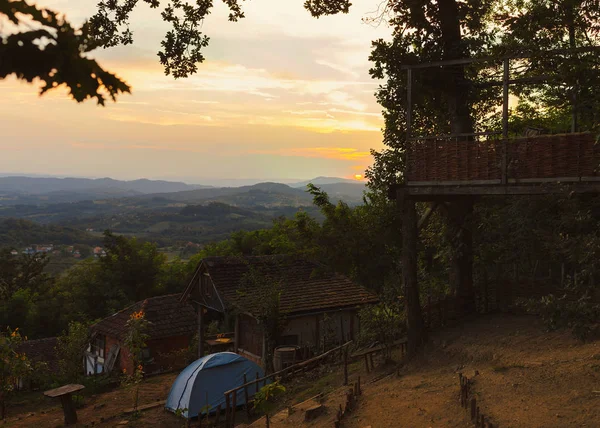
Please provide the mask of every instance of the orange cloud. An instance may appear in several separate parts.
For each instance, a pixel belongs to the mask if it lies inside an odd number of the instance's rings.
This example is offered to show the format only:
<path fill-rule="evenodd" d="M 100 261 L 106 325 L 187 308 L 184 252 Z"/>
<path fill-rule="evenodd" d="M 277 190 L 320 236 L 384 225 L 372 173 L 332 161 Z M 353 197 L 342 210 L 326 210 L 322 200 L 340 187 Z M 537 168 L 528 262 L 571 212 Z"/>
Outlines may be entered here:
<path fill-rule="evenodd" d="M 269 154 L 275 154 L 285 156 L 291 156 L 315 158 L 333 159 L 340 160 L 367 160 L 371 157 L 370 152 L 364 151 L 360 151 L 355 148 L 331 147 L 314 147 L 312 148 L 293 148 L 270 151 L 253 151 L 250 153 Z"/>

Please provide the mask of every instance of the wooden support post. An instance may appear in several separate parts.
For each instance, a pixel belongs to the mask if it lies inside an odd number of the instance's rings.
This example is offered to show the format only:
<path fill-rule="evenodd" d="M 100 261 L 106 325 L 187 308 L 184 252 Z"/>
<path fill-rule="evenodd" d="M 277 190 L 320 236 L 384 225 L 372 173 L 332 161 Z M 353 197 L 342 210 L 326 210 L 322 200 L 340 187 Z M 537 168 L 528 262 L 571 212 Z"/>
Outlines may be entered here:
<path fill-rule="evenodd" d="M 502 184 L 508 184 L 508 149 L 507 145 L 508 135 L 508 125 L 509 103 L 509 60 L 505 58 L 503 66 L 504 70 L 503 87 L 503 105 L 502 128 L 502 138 L 501 169 L 501 180 Z"/>
<path fill-rule="evenodd" d="M 366 372 L 369 373 L 370 371 L 369 366 L 369 362 L 367 354 L 364 355 L 365 360 Z"/>
<path fill-rule="evenodd" d="M 361 387 L 361 379 L 359 375 L 357 381 L 358 391 L 358 395 L 361 395 L 362 394 Z"/>
<path fill-rule="evenodd" d="M 239 318 L 239 314 L 236 314 L 235 318 L 234 331 L 234 353 L 238 353 L 240 336 L 239 331 L 240 322 Z"/>
<path fill-rule="evenodd" d="M 435 211 L 439 204 L 438 202 L 433 202 L 427 209 L 421 218 L 419 219 L 417 228 L 420 230 L 425 227 L 426 227 L 431 217 L 431 216 Z"/>
<path fill-rule="evenodd" d="M 231 427 L 235 427 L 235 421 L 237 405 L 237 391 L 234 391 L 232 394 L 232 402 L 231 421 Z"/>
<path fill-rule="evenodd" d="M 348 347 L 344 347 L 346 348 L 343 348 L 344 369 L 344 385 L 347 385 L 348 383 Z"/>
<path fill-rule="evenodd" d="M 65 425 L 71 425 L 76 424 L 78 420 L 75 408 L 73 403 L 71 394 L 67 394 L 60 397 L 60 401 L 63 409 L 64 415 L 64 421 Z"/>
<path fill-rule="evenodd" d="M 408 333 L 408 353 L 412 356 L 425 341 L 426 336 L 420 304 L 419 292 L 417 274 L 417 223 L 415 201 L 404 197 L 401 199 L 403 215 L 402 228 L 402 239 L 403 243 L 402 254 L 402 272 L 405 297 L 407 327 Z"/>
<path fill-rule="evenodd" d="M 72 425 L 77 423 L 77 415 L 75 407 L 72 400 L 72 394 L 85 388 L 83 385 L 75 384 L 70 384 L 44 392 L 44 395 L 53 398 L 59 398 L 61 403 L 64 415 L 64 421 L 65 425 Z M 2 409 L 2 416 L 4 417 L 6 413 L 4 406 Z M 5 404 L 3 399 L 2 406 Z"/>
<path fill-rule="evenodd" d="M 428 295 L 427 302 L 427 318 L 426 325 L 428 328 L 432 328 L 432 321 L 431 312 L 432 314 L 431 306 L 432 302 L 431 301 L 431 297 L 432 296 Z"/>
<path fill-rule="evenodd" d="M 204 333 L 203 310 L 204 310 L 203 305 L 197 304 L 198 332 L 198 357 L 201 358 L 204 356 Z"/>
<path fill-rule="evenodd" d="M 374 369 L 373 357 L 373 353 L 371 353 L 370 355 L 369 353 L 369 357 L 371 368 L 372 369 Z"/>
<path fill-rule="evenodd" d="M 470 406 L 471 414 L 471 418 L 472 422 L 475 418 L 476 412 L 476 400 L 477 399 L 473 398 L 471 400 L 471 408 Z"/>
<path fill-rule="evenodd" d="M 217 407 L 216 412 L 216 416 L 215 425 L 218 425 L 220 421 L 221 413 L 221 405 L 220 403 Z"/>
<path fill-rule="evenodd" d="M 225 409 L 225 424 L 226 428 L 230 428 L 231 427 L 230 420 L 231 420 L 230 413 L 230 395 L 231 394 L 227 393 L 225 395 L 226 400 Z"/>
<path fill-rule="evenodd" d="M 247 382 L 247 376 L 245 372 L 243 375 L 244 389 L 245 407 L 248 417 L 250 416 L 250 412 L 249 397 Z"/>
<path fill-rule="evenodd" d="M 411 136 L 412 126 L 412 69 L 407 67 L 407 95 L 406 118 L 406 123 L 407 121 L 406 128 L 407 140 L 410 140 Z"/>

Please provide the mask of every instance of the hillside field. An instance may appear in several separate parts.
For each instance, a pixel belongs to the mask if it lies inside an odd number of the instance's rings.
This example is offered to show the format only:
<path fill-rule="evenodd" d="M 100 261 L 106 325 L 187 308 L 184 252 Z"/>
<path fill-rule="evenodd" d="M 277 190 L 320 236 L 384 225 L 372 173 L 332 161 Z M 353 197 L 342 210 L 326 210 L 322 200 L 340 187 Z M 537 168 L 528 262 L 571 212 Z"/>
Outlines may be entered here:
<path fill-rule="evenodd" d="M 491 315 L 433 333 L 430 342 L 419 357 L 407 364 L 387 365 L 378 360 L 375 372 L 367 374 L 360 360 L 350 365 L 350 382 L 361 376 L 364 388 L 357 409 L 343 424 L 348 428 L 381 427 L 413 428 L 428 427 L 471 427 L 466 411 L 459 406 L 459 371 L 473 379 L 475 393 L 482 411 L 499 427 L 524 428 L 597 427 L 600 420 L 600 341 L 582 343 L 574 339 L 568 331 L 547 332 L 539 319 L 531 316 Z M 340 365 L 329 367 L 287 384 L 288 392 L 283 408 L 304 401 L 320 392 L 326 393 L 327 414 L 309 423 L 304 423 L 301 408 L 288 419 L 286 411 L 270 425 L 274 428 L 298 426 L 332 427 L 335 410 L 340 405 L 342 374 Z M 113 426 L 128 419 L 120 413 L 131 405 L 131 392 L 119 389 L 107 393 L 88 397 L 84 408 L 79 410 L 81 426 Z M 7 426 L 22 427 L 55 427 L 60 425 L 62 414 L 58 404 L 32 393 L 27 400 L 11 408 Z M 141 387 L 141 403 L 146 404 L 166 399 L 174 373 L 147 379 Z M 183 421 L 157 407 L 142 413 L 141 419 L 128 422 L 128 426 L 147 426 L 180 427 Z M 243 425 L 243 411 L 239 411 L 239 423 Z M 251 426 L 265 426 L 259 420 Z"/>

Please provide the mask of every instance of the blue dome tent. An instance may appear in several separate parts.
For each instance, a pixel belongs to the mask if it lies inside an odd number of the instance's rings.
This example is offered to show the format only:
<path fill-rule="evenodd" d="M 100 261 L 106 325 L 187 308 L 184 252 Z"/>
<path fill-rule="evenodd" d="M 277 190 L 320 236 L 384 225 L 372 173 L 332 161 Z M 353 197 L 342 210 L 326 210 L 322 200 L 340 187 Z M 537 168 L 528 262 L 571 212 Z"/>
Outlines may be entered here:
<path fill-rule="evenodd" d="M 260 378 L 264 377 L 264 371 L 255 363 L 237 354 L 230 352 L 221 352 L 203 357 L 197 360 L 184 369 L 178 376 L 172 386 L 165 406 L 167 410 L 174 412 L 181 408 L 182 416 L 188 419 L 198 417 L 202 409 L 208 404 L 210 413 L 215 412 L 218 406 L 225 407 L 225 392 L 240 386 L 244 383 L 243 379 L 245 373 L 248 380 L 255 379 L 257 373 Z M 245 397 L 243 389 L 237 392 L 236 402 L 238 406 L 245 404 Z M 255 394 L 255 388 L 249 388 L 249 393 Z"/>

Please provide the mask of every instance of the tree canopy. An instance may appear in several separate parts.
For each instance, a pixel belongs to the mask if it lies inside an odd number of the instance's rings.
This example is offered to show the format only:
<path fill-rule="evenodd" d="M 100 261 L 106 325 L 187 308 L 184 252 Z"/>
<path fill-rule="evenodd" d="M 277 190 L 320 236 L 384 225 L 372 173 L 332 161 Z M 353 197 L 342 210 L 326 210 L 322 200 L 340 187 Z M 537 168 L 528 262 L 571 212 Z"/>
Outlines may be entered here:
<path fill-rule="evenodd" d="M 14 74 L 17 78 L 31 83 L 37 79 L 42 80 L 41 95 L 62 85 L 66 85 L 72 98 L 78 102 L 93 98 L 102 106 L 109 97 L 113 102 L 120 93 L 130 92 L 130 87 L 115 75 L 103 69 L 95 60 L 88 58 L 87 54 L 97 47 L 86 28 L 75 28 L 59 13 L 46 8 L 40 8 L 23 0 L 0 0 L 0 18 L 13 25 L 4 27 L 0 33 L 0 80 Z"/>

